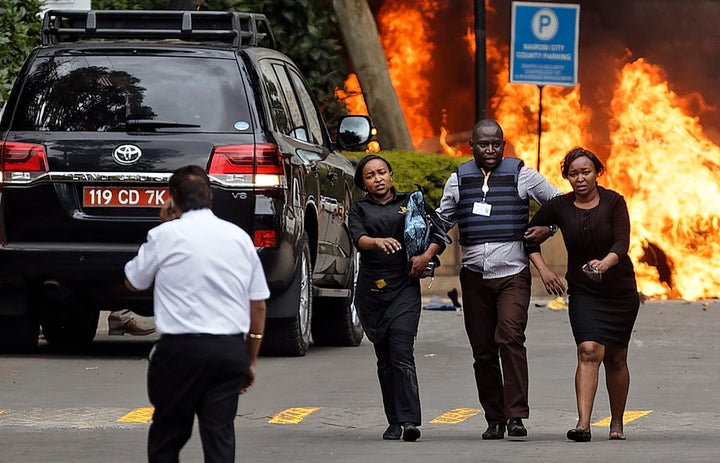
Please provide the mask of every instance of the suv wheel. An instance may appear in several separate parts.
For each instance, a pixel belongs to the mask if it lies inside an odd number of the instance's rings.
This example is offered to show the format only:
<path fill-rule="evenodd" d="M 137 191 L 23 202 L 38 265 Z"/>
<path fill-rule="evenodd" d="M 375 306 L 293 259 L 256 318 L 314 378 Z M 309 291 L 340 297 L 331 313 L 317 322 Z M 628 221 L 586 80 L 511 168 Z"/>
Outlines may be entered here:
<path fill-rule="evenodd" d="M 276 304 L 294 304 L 297 308 L 295 317 L 266 319 L 266 335 L 261 348 L 263 354 L 272 355 L 295 356 L 305 356 L 310 343 L 311 333 L 311 324 L 313 307 L 312 300 L 312 274 L 310 250 L 309 248 L 307 234 L 303 234 L 301 241 L 301 250 L 299 267 L 295 273 L 295 277 L 290 287 L 281 295 L 268 302 L 269 306 Z M 272 311 L 268 307 L 268 312 Z"/>
<path fill-rule="evenodd" d="M 0 284 L 0 300 L 4 305 L 6 310 L 0 318 L 0 354 L 10 353 L 15 354 L 32 353 L 36 348 L 38 343 L 39 325 L 30 307 L 29 300 L 29 294 L 26 288 Z"/>
<path fill-rule="evenodd" d="M 316 298 L 315 313 L 312 322 L 312 333 L 314 343 L 318 345 L 333 346 L 356 346 L 360 344 L 364 334 L 354 302 L 354 294 L 359 268 L 359 253 L 353 248 L 353 253 L 352 265 L 347 287 L 350 291 L 349 298 Z"/>
<path fill-rule="evenodd" d="M 11 353 L 15 354 L 30 353 L 36 349 L 38 343 L 39 329 L 39 325 L 31 314 L 15 316 L 6 316 L 0 317 L 0 353 Z"/>
<path fill-rule="evenodd" d="M 80 350 L 88 346 L 95 339 L 99 317 L 99 311 L 85 308 L 84 304 L 71 300 L 66 301 L 46 301 L 54 306 L 45 308 L 41 321 L 44 337 L 50 346 L 62 350 Z"/>

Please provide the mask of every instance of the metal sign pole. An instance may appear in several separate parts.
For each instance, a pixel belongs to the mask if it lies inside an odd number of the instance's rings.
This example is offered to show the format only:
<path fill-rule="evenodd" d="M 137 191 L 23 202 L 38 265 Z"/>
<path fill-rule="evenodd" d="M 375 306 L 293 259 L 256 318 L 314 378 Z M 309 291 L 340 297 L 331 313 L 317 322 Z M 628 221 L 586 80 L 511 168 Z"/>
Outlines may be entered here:
<path fill-rule="evenodd" d="M 542 106 L 543 85 L 538 85 L 539 93 L 539 99 L 538 122 L 538 127 L 537 131 L 538 135 L 537 162 L 537 171 L 540 172 L 541 148 L 542 121 Z"/>

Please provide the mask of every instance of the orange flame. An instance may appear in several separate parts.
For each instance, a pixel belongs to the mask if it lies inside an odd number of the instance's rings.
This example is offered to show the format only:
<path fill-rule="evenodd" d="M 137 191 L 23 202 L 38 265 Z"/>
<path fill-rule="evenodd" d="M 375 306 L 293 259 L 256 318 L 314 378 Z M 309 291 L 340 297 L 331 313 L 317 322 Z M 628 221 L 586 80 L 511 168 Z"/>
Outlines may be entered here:
<path fill-rule="evenodd" d="M 501 125 L 516 157 L 523 159 L 526 165 L 537 169 L 538 159 L 538 130 L 540 102 L 540 89 L 533 85 L 519 85 L 509 83 L 509 68 L 507 50 L 500 51 L 492 40 L 488 40 L 488 59 L 498 80 L 498 91 L 491 99 L 491 105 L 494 109 L 495 118 Z M 548 87 L 542 88 L 542 128 L 540 140 L 540 171 L 547 179 L 560 188 L 570 188 L 560 174 L 559 166 L 566 152 L 574 146 L 590 144 L 588 127 L 592 116 L 591 109 L 580 106 L 580 85 L 573 88 Z"/>
<path fill-rule="evenodd" d="M 610 145 L 606 153 L 594 146 L 591 134 L 592 110 L 581 103 L 581 85 L 573 88 L 545 87 L 542 91 L 542 122 L 539 172 L 560 188 L 569 191 L 570 187 L 560 174 L 559 165 L 567 150 L 579 145 L 594 148 L 599 156 L 608 155 L 606 162 L 608 174 L 600 180 L 624 196 L 628 204 L 632 229 L 630 255 L 634 263 L 640 292 L 649 297 L 694 299 L 719 297 L 720 279 L 716 276 L 720 250 L 720 148 L 706 137 L 697 117 L 691 116 L 691 107 L 704 104 L 698 95 L 680 97 L 671 90 L 660 68 L 641 59 L 622 67 L 618 74 L 616 86 L 609 110 L 612 115 L 609 129 Z M 388 58 L 390 73 L 415 145 L 435 136 L 426 107 L 430 88 L 427 78 L 433 46 L 429 41 L 428 19 L 433 17 L 434 1 L 417 0 L 421 7 L 409 8 L 400 0 L 386 0 L 378 15 L 381 38 Z M 540 92 L 537 86 L 509 84 L 508 46 L 500 48 L 491 38 L 487 40 L 488 75 L 496 78 L 496 92 L 490 101 L 493 116 L 503 127 L 508 144 L 507 155 L 522 158 L 529 167 L 538 167 L 538 121 Z M 456 155 L 458 151 L 446 143 L 447 131 L 444 117 L 439 139 L 443 154 Z M 474 31 L 466 30 L 467 53 L 474 57 Z"/>
<path fill-rule="evenodd" d="M 442 123 L 440 128 L 440 132 L 439 141 L 443 154 L 450 156 L 461 156 L 464 154 L 459 150 L 447 144 L 447 138 L 448 132 L 446 128 L 447 122 L 447 110 L 443 107 L 442 114 Z"/>
<path fill-rule="evenodd" d="M 378 14 L 378 26 L 387 59 L 391 80 L 396 91 L 415 146 L 419 146 L 424 139 L 431 138 L 435 133 L 429 121 L 428 100 L 430 86 L 428 80 L 424 77 L 432 67 L 431 57 L 434 46 L 430 38 L 431 32 L 428 22 L 433 16 L 436 10 L 435 1 L 423 0 L 412 6 L 406 4 L 404 0 L 389 0 L 384 3 Z"/>
<path fill-rule="evenodd" d="M 369 115 L 361 90 L 360 84 L 356 74 L 350 74 L 346 80 L 344 89 L 336 89 L 335 94 L 339 101 L 344 102 L 346 107 L 350 114 L 363 115 Z"/>
<path fill-rule="evenodd" d="M 611 186 L 624 194 L 630 211 L 633 230 L 630 254 L 635 264 L 641 293 L 649 296 L 693 299 L 718 296 L 720 283 L 717 273 L 717 263 L 720 257 L 720 148 L 706 138 L 697 118 L 688 115 L 684 109 L 691 102 L 676 95 L 669 87 L 660 68 L 640 59 L 621 69 L 611 105 L 613 115 L 611 136 L 612 146 L 608 164 Z"/>

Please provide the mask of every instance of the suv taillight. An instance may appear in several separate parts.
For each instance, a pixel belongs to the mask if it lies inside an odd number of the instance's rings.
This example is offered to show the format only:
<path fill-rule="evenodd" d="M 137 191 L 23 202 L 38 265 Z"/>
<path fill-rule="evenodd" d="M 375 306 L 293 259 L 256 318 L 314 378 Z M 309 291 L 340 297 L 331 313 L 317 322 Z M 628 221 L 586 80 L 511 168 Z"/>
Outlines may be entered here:
<path fill-rule="evenodd" d="M 275 230 L 255 230 L 253 234 L 253 241 L 255 246 L 258 247 L 266 248 L 275 246 L 277 242 L 277 234 Z"/>
<path fill-rule="evenodd" d="M 237 145 L 219 146 L 214 148 L 209 165 L 208 174 L 255 174 L 256 176 L 263 175 L 281 175 L 284 173 L 282 161 L 282 156 L 277 146 L 273 144 L 256 144 L 254 145 Z"/>
<path fill-rule="evenodd" d="M 0 146 L 0 159 L 2 159 L 2 164 L 0 171 L 7 172 L 48 172 L 49 169 L 45 149 L 43 145 L 27 143 L 13 142 L 3 142 Z"/>

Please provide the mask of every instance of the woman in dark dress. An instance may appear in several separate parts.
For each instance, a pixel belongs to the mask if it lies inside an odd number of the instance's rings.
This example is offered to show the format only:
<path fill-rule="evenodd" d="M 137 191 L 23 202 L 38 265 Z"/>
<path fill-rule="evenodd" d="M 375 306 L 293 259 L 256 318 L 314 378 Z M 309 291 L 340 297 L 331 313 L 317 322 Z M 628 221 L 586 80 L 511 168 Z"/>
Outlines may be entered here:
<path fill-rule="evenodd" d="M 597 179 L 604 171 L 604 166 L 594 153 L 582 148 L 575 148 L 566 155 L 562 164 L 562 174 L 570 183 L 573 191 L 553 199 L 543 205 L 530 222 L 530 226 L 559 225 L 568 254 L 566 279 L 568 284 L 569 316 L 577 348 L 578 363 L 575 378 L 578 414 L 577 426 L 567 432 L 567 438 L 583 443 L 591 439 L 590 424 L 593 405 L 597 388 L 600 363 L 604 364 L 611 412 L 610 440 L 624 440 L 623 418 L 629 387 L 629 372 L 627 364 L 627 354 L 630 337 L 639 309 L 639 299 L 633 266 L 628 254 L 630 234 L 629 214 L 624 198 L 616 192 L 598 186 Z M 527 246 L 528 253 L 549 293 L 560 296 L 565 289 L 562 279 L 550 269 L 540 253 L 540 248 Z"/>
<path fill-rule="evenodd" d="M 420 437 L 421 412 L 414 356 L 414 342 L 417 332 L 421 309 L 421 297 L 419 277 L 433 255 L 440 253 L 443 246 L 432 242 L 426 251 L 408 261 L 404 244 L 405 205 L 409 194 L 397 192 L 392 185 L 392 170 L 387 160 L 370 154 L 361 160 L 356 169 L 355 182 L 358 187 L 367 192 L 366 196 L 352 205 L 349 214 L 349 228 L 354 243 L 360 254 L 360 264 L 355 296 L 355 302 L 362 325 L 368 338 L 373 344 L 377 360 L 377 370 L 385 412 L 389 425 L 382 439 L 414 441 Z"/>

